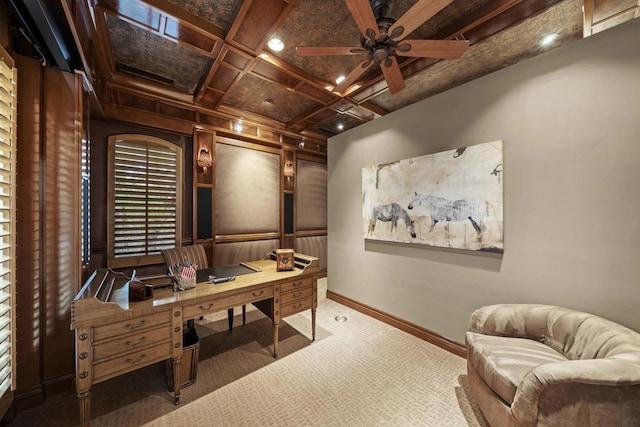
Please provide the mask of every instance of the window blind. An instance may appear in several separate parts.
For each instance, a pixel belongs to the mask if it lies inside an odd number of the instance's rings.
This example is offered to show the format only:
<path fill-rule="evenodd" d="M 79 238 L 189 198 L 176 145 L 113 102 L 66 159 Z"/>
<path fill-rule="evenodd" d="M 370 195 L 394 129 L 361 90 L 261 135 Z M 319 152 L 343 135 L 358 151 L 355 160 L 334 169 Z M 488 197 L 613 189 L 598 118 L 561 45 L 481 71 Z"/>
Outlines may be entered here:
<path fill-rule="evenodd" d="M 113 179 L 112 226 L 113 245 L 112 252 L 113 258 L 142 257 L 159 253 L 163 249 L 175 247 L 178 241 L 180 221 L 180 196 L 179 185 L 181 181 L 181 148 L 166 141 L 148 137 L 150 139 L 114 139 L 112 173 Z"/>
<path fill-rule="evenodd" d="M 0 61 L 0 396 L 10 389 L 14 388 L 14 379 L 12 374 L 15 358 L 13 352 L 14 337 L 13 330 L 14 312 L 13 308 L 15 291 L 14 285 L 15 239 L 15 133 L 16 103 L 16 74 L 15 69 L 9 66 L 2 57 Z"/>
<path fill-rule="evenodd" d="M 82 142 L 82 151 L 81 155 L 82 159 L 81 169 L 82 167 L 81 190 L 81 246 L 82 266 L 84 267 L 89 264 L 90 256 L 90 154 L 89 139 L 84 135 Z"/>

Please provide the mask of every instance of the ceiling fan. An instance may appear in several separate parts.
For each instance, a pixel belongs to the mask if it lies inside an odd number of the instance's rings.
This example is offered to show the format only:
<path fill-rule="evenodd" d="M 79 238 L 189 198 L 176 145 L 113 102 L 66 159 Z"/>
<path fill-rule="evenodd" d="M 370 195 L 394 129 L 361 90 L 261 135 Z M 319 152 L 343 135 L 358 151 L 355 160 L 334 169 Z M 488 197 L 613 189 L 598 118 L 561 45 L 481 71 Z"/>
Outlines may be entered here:
<path fill-rule="evenodd" d="M 396 20 L 386 16 L 389 0 L 345 0 L 361 33 L 360 42 L 362 46 L 350 47 L 296 47 L 297 54 L 304 56 L 347 55 L 367 55 L 366 59 L 362 62 L 341 82 L 333 89 L 337 92 L 343 92 L 371 67 L 380 65 L 391 95 L 405 88 L 404 79 L 397 61 L 397 56 L 414 57 L 423 57 L 445 59 L 455 59 L 461 57 L 470 45 L 467 40 L 417 40 L 404 38 L 454 0 L 418 0 L 403 16 Z"/>

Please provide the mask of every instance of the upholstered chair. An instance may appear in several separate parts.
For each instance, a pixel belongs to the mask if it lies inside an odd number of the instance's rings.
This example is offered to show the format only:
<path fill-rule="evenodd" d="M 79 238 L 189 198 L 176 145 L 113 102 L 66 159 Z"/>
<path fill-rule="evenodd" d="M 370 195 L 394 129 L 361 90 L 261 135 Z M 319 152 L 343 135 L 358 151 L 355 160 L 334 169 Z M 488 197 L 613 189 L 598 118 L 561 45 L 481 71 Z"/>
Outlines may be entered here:
<path fill-rule="evenodd" d="M 209 264 L 205 249 L 203 245 L 191 245 L 162 250 L 162 254 L 168 271 L 171 266 L 188 262 L 197 269 L 204 269 L 209 268 Z M 228 316 L 229 330 L 231 331 L 233 328 L 234 308 L 228 308 Z M 242 312 L 243 324 L 246 324 L 246 306 L 242 305 Z"/>
<path fill-rule="evenodd" d="M 467 362 L 469 385 L 474 398 L 492 427 L 564 426 L 640 426 L 640 334 L 621 325 L 592 314 L 557 306 L 534 304 L 498 304 L 480 308 L 471 315 L 466 341 L 468 353 Z"/>

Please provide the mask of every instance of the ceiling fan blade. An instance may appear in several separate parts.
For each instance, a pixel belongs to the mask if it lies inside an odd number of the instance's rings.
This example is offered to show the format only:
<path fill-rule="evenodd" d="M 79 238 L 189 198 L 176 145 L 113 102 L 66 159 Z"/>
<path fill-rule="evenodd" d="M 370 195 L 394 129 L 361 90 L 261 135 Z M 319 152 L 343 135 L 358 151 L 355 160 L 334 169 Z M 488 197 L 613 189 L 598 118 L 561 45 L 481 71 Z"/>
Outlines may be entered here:
<path fill-rule="evenodd" d="M 391 94 L 394 94 L 405 88 L 404 79 L 396 59 L 394 56 L 389 56 L 385 62 L 391 62 L 388 66 L 383 63 L 381 64 L 381 68 L 387 83 L 387 85 Z"/>
<path fill-rule="evenodd" d="M 396 41 L 401 40 L 412 32 L 418 27 L 428 20 L 453 1 L 454 0 L 420 0 L 413 6 L 388 29 L 388 34 L 392 34 L 396 28 L 403 26 L 404 30 L 399 37 L 393 37 Z"/>
<path fill-rule="evenodd" d="M 349 74 L 344 80 L 337 85 L 334 89 L 335 92 L 343 92 L 351 86 L 367 69 L 371 67 L 374 62 L 369 59 L 366 59 L 353 70 Z"/>
<path fill-rule="evenodd" d="M 446 59 L 456 59 L 460 57 L 465 53 L 469 46 L 469 42 L 465 40 L 404 40 L 396 51 L 396 54 L 400 56 L 413 57 L 437 58 Z M 406 50 L 401 48 L 406 45 L 410 45 L 410 49 Z"/>
<path fill-rule="evenodd" d="M 372 29 L 376 39 L 379 35 L 379 32 L 376 20 L 369 0 L 345 0 L 362 35 L 368 38 L 367 29 Z"/>
<path fill-rule="evenodd" d="M 366 53 L 367 51 L 358 46 L 340 47 L 312 47 L 303 46 L 299 47 L 296 47 L 296 53 L 301 56 L 317 56 L 340 55 L 352 55 Z"/>

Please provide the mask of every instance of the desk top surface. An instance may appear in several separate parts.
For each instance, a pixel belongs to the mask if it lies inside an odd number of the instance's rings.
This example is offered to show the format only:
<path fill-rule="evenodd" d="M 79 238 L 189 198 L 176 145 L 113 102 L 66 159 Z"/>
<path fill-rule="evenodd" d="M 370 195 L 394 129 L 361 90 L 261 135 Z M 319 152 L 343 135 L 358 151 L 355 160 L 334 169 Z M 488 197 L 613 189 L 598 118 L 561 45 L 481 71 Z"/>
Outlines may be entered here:
<path fill-rule="evenodd" d="M 207 281 L 197 282 L 195 288 L 175 293 L 171 287 L 155 289 L 153 298 L 143 301 L 129 301 L 129 290 L 125 278 L 120 278 L 114 283 L 113 291 L 109 293 L 107 300 L 103 301 L 96 296 L 91 294 L 90 278 L 72 302 L 72 310 L 71 329 L 75 329 L 81 325 L 103 317 L 122 314 L 131 315 L 142 312 L 151 312 L 158 308 L 181 302 L 194 302 L 234 294 L 267 284 L 273 284 L 292 279 L 298 276 L 319 272 L 318 258 L 295 254 L 304 257 L 310 261 L 303 269 L 296 268 L 292 271 L 276 271 L 276 262 L 270 259 L 260 260 L 243 263 L 258 271 L 251 274 L 245 274 L 236 276 L 235 280 L 216 284 Z"/>

